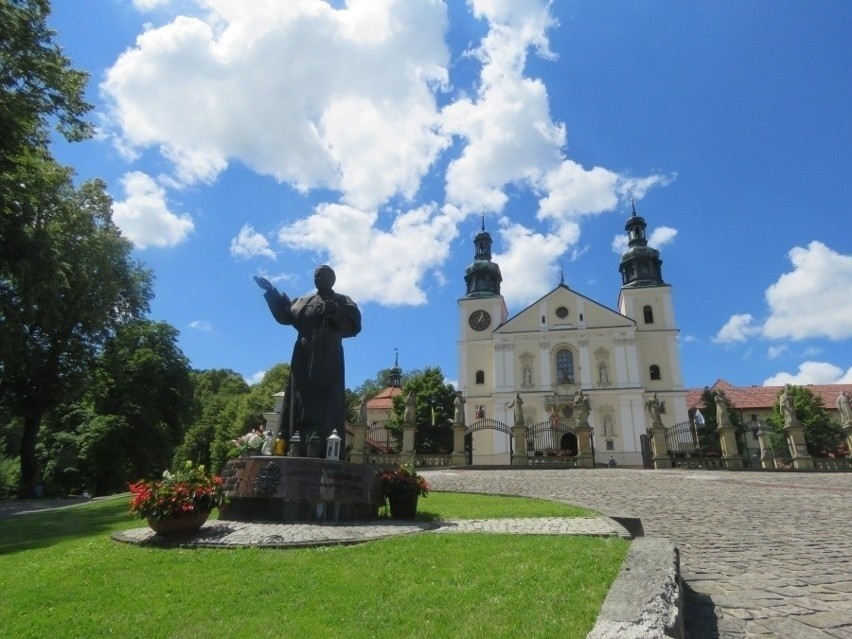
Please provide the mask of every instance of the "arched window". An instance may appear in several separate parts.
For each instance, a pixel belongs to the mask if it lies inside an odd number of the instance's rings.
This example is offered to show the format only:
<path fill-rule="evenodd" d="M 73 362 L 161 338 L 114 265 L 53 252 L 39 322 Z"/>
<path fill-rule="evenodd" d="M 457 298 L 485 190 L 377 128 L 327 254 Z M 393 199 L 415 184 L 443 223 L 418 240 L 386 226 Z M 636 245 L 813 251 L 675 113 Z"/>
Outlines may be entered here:
<path fill-rule="evenodd" d="M 475 374 L 475 383 L 478 384 L 484 384 L 485 380 L 485 376 L 484 371 L 480 370 L 478 370 Z"/>
<path fill-rule="evenodd" d="M 644 322 L 647 324 L 654 324 L 653 309 L 649 304 L 643 307 Z"/>
<path fill-rule="evenodd" d="M 574 376 L 574 368 L 573 355 L 571 351 L 566 349 L 562 349 L 557 352 L 556 357 L 556 376 L 557 384 L 573 384 L 575 379 Z"/>
<path fill-rule="evenodd" d="M 659 365 L 651 365 L 649 368 L 650 380 L 661 380 L 661 373 Z"/>

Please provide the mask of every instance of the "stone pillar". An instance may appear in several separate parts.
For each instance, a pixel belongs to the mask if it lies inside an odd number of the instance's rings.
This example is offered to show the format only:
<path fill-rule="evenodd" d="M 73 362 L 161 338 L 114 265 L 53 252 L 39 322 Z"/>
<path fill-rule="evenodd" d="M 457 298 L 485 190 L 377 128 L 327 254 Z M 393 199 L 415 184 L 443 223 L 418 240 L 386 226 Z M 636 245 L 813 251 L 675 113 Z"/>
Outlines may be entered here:
<path fill-rule="evenodd" d="M 725 423 L 717 427 L 717 431 L 720 441 L 722 453 L 722 461 L 726 469 L 731 470 L 743 470 L 743 461 L 739 454 L 736 439 L 736 429 L 731 423 Z"/>
<path fill-rule="evenodd" d="M 366 422 L 359 419 L 353 425 L 353 447 L 349 455 L 349 462 L 354 463 L 362 464 L 366 463 L 366 448 L 365 441 L 368 428 Z"/>
<path fill-rule="evenodd" d="M 850 458 L 852 458 L 852 422 L 849 422 L 844 426 L 843 431 L 846 436 L 847 450 L 848 448 Z"/>
<path fill-rule="evenodd" d="M 265 429 L 273 432 L 273 438 L 278 436 L 280 428 L 281 416 L 280 412 L 265 412 L 263 415 L 266 425 Z"/>
<path fill-rule="evenodd" d="M 652 452 L 652 461 L 655 469 L 671 468 L 672 464 L 671 459 L 668 454 L 666 442 L 666 436 L 667 428 L 660 422 L 656 420 L 648 430 L 650 437 Z"/>
<path fill-rule="evenodd" d="M 403 435 L 402 444 L 402 454 L 411 457 L 414 455 L 416 425 L 415 408 L 415 397 L 413 391 L 410 391 L 406 399 L 406 406 L 402 428 Z"/>
<path fill-rule="evenodd" d="M 454 421 L 452 426 L 453 434 L 453 451 L 451 457 L 451 463 L 455 466 L 461 466 L 466 465 L 466 460 L 464 447 L 466 426 L 464 421 Z"/>
<path fill-rule="evenodd" d="M 758 430 L 757 434 L 759 443 L 760 453 L 761 467 L 766 470 L 773 469 L 775 466 L 768 433 L 764 430 Z"/>
<path fill-rule="evenodd" d="M 799 470 L 810 470 L 814 468 L 812 457 L 808 454 L 805 440 L 803 427 L 797 418 L 792 418 L 784 428 L 784 431 L 787 436 L 789 449 L 792 455 L 792 461 L 794 469 Z"/>
<path fill-rule="evenodd" d="M 524 425 L 515 424 L 512 428 L 512 432 L 514 439 L 514 450 L 511 457 L 511 466 L 527 466 L 529 462 L 527 451 L 527 440 L 526 442 L 528 428 Z"/>
<path fill-rule="evenodd" d="M 578 446 L 577 465 L 581 468 L 595 468 L 595 463 L 594 458 L 591 452 L 591 437 L 592 429 L 586 420 L 575 428 L 575 434 L 577 438 Z"/>

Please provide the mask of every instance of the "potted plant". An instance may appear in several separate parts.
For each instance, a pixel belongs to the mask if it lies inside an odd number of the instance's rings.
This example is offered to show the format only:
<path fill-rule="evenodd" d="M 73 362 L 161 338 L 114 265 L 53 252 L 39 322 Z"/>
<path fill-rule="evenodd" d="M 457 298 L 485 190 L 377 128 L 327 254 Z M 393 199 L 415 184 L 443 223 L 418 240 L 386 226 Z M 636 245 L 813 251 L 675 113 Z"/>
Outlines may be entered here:
<path fill-rule="evenodd" d="M 255 429 L 230 441 L 228 451 L 228 456 L 233 458 L 255 454 L 260 454 L 265 438 L 264 432 L 259 429 Z"/>
<path fill-rule="evenodd" d="M 403 464 L 394 469 L 381 470 L 377 473 L 389 510 L 392 519 L 414 519 L 416 514 L 418 498 L 421 496 L 428 497 L 429 485 L 425 478 L 417 474 L 412 464 Z"/>
<path fill-rule="evenodd" d="M 142 480 L 129 486 L 131 494 L 130 514 L 146 519 L 153 530 L 161 534 L 177 534 L 197 531 L 207 519 L 212 509 L 220 507 L 225 501 L 222 477 L 206 473 L 204 465 L 193 466 L 192 462 L 187 461 L 184 466 L 175 472 L 165 471 L 160 480 Z"/>

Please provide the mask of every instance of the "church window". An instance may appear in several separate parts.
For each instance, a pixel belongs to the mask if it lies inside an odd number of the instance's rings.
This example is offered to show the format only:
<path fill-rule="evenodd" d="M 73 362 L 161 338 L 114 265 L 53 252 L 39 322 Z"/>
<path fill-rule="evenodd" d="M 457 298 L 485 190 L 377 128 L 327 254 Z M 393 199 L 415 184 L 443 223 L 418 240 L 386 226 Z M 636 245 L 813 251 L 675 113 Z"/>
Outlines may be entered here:
<path fill-rule="evenodd" d="M 556 353 L 556 372 L 557 384 L 571 384 L 575 383 L 574 379 L 574 368 L 573 355 L 571 351 L 566 349 L 562 349 Z"/>
<path fill-rule="evenodd" d="M 480 370 L 478 370 L 475 374 L 475 383 L 478 384 L 484 384 L 485 382 L 485 376 L 484 371 Z"/>
<path fill-rule="evenodd" d="M 649 368 L 650 380 L 661 380 L 661 373 L 659 365 L 651 365 Z"/>
<path fill-rule="evenodd" d="M 561 306 L 556 309 L 556 313 L 557 317 L 561 319 L 565 319 L 569 314 L 569 310 L 565 307 Z"/>
<path fill-rule="evenodd" d="M 647 324 L 654 324 L 653 309 L 649 304 L 643 307 L 644 322 Z"/>
<path fill-rule="evenodd" d="M 608 451 L 612 451 L 615 449 L 613 440 L 608 439 L 607 441 L 606 439 L 606 450 Z"/>

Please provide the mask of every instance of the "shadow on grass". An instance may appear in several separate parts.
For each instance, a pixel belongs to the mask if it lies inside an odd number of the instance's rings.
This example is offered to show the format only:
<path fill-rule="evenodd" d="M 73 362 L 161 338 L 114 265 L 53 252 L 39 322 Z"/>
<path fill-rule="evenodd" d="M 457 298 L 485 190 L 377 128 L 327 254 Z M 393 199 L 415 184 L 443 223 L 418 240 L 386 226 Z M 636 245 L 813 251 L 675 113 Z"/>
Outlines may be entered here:
<path fill-rule="evenodd" d="M 126 527 L 128 506 L 126 500 L 113 500 L 108 502 L 97 504 L 89 504 L 69 509 L 61 509 L 16 516 L 3 520 L 0 530 L 0 555 L 51 546 L 70 538 L 79 538 L 100 535 L 106 532 Z"/>

